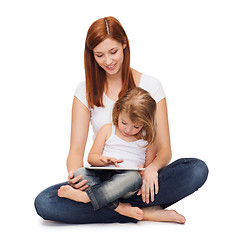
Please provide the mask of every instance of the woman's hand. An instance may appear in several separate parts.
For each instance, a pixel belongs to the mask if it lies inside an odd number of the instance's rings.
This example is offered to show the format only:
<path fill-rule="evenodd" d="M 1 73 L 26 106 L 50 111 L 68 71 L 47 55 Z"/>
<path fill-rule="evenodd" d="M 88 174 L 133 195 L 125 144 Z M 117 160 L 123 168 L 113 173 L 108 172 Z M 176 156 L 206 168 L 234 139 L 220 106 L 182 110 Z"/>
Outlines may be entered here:
<path fill-rule="evenodd" d="M 101 156 L 101 158 L 99 159 L 104 165 L 105 166 L 111 165 L 113 164 L 117 167 L 119 167 L 118 163 L 121 163 L 125 160 L 119 160 L 115 158 L 105 157 L 106 156 Z"/>
<path fill-rule="evenodd" d="M 157 169 L 153 166 L 149 165 L 145 170 L 140 173 L 142 176 L 143 181 L 141 189 L 138 191 L 137 195 L 142 195 L 142 201 L 148 203 L 150 198 L 153 203 L 154 199 L 154 194 L 157 194 L 159 189 L 158 182 L 158 173 Z"/>
<path fill-rule="evenodd" d="M 68 184 L 73 187 L 73 188 L 78 189 L 82 191 L 88 188 L 87 181 L 86 179 L 81 181 L 80 180 L 82 179 L 82 175 L 80 175 L 76 177 L 74 177 L 73 171 L 70 171 L 68 177 Z"/>

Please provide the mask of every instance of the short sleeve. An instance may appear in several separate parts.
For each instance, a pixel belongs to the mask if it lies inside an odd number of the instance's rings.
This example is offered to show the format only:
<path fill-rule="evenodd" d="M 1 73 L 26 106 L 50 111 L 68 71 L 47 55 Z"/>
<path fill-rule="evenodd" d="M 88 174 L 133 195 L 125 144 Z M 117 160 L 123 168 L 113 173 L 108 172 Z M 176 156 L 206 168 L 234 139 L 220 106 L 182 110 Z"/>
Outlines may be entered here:
<path fill-rule="evenodd" d="M 158 103 L 160 101 L 164 98 L 166 97 L 163 87 L 161 83 L 161 82 L 156 79 L 157 80 L 156 89 L 155 93 L 154 94 L 155 101 Z"/>
<path fill-rule="evenodd" d="M 77 87 L 74 94 L 85 106 L 89 109 L 86 97 L 86 87 L 85 82 L 80 82 Z"/>
<path fill-rule="evenodd" d="M 163 87 L 160 81 L 154 77 L 149 76 L 144 74 L 142 77 L 140 84 L 140 88 L 141 87 L 150 93 L 151 95 L 157 103 L 162 100 L 162 99 L 166 97 L 165 94 Z"/>

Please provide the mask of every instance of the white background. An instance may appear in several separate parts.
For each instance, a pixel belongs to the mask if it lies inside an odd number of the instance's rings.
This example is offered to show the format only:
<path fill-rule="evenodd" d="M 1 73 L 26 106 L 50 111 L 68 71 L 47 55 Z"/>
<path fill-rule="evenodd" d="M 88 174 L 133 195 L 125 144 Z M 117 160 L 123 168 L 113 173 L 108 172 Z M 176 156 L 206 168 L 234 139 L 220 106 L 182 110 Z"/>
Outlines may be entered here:
<path fill-rule="evenodd" d="M 67 239 L 71 238 L 106 239 L 118 236 L 124 239 L 144 239 L 149 236 L 153 239 L 192 239 L 221 238 L 237 239 L 239 222 L 239 152 L 240 118 L 239 114 L 240 46 L 240 1 L 205 0 L 199 1 L 192 0 L 144 1 L 109 1 L 105 0 L 77 1 L 49 0 L 33 1 L 15 1 L 7 0 L 0 2 L 0 122 L 1 196 L 0 212 L 1 216 L 1 234 L 7 239 L 17 236 L 38 239 Z M 185 226 L 169 223 L 159 223 L 139 222 L 138 224 L 70 225 L 45 222 L 36 214 L 33 204 L 36 195 L 45 188 L 53 184 L 65 181 L 67 177 L 66 162 L 69 147 L 71 116 L 71 107 L 74 91 L 78 83 L 84 79 L 83 55 L 86 33 L 92 22 L 104 16 L 114 16 L 120 21 L 128 34 L 131 50 L 131 66 L 140 71 L 158 78 L 163 84 L 167 97 L 173 156 L 173 160 L 182 157 L 197 157 L 203 159 L 208 165 L 210 171 L 208 181 L 199 191 L 171 207 L 184 215 L 187 220 Z M 89 141 L 88 148 L 92 145 Z"/>

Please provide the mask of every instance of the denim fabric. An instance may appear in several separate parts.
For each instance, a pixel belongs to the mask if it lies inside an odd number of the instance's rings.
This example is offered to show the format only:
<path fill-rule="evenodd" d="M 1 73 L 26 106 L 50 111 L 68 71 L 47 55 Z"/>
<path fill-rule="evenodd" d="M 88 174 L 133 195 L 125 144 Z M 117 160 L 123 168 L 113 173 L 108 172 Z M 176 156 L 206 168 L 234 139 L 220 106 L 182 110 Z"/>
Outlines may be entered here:
<path fill-rule="evenodd" d="M 134 195 L 125 201 L 130 203 L 133 206 L 137 206 L 141 208 L 151 206 L 159 205 L 163 208 L 165 208 L 188 196 L 196 191 L 204 184 L 207 179 L 208 173 L 208 166 L 202 161 L 195 158 L 182 158 L 170 164 L 159 171 L 158 180 L 159 178 L 159 193 L 155 197 L 155 201 L 148 204 L 142 202 L 141 196 Z M 86 224 L 87 223 L 112 223 L 117 222 L 122 223 L 133 222 L 137 222 L 137 220 L 121 215 L 107 207 L 103 207 L 97 211 L 93 210 L 91 203 L 84 204 L 67 199 L 58 197 L 57 191 L 62 185 L 66 185 L 67 181 L 50 187 L 41 192 L 35 199 L 35 207 L 37 212 L 43 219 L 61 222 L 70 223 Z"/>
<path fill-rule="evenodd" d="M 115 209 L 119 204 L 118 198 L 123 197 L 129 197 L 133 195 L 141 187 L 142 183 L 142 179 L 140 175 L 137 171 L 133 171 L 99 170 L 91 170 L 84 168 L 79 168 L 74 174 L 74 176 L 82 175 L 83 179 L 87 179 L 89 187 L 86 189 L 86 193 L 87 193 L 91 201 L 92 206 L 95 211 L 105 206 L 109 207 L 111 209 Z"/>

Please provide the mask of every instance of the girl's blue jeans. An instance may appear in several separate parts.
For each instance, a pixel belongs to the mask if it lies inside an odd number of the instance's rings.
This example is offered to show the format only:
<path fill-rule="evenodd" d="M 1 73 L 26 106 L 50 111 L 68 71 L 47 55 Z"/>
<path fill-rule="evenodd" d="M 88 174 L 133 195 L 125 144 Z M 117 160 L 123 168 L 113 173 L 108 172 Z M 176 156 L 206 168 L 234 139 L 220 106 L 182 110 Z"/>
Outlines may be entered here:
<path fill-rule="evenodd" d="M 87 183 L 89 187 L 85 190 L 89 197 L 91 201 L 92 206 L 95 211 L 105 206 L 109 207 L 111 209 L 115 209 L 119 204 L 118 200 L 120 197 L 124 198 L 128 198 L 136 193 L 139 188 L 141 187 L 142 183 L 142 179 L 140 175 L 137 171 L 133 171 L 99 170 L 91 170 L 84 168 L 79 168 L 74 174 L 74 176 L 82 175 L 82 179 L 87 179 Z"/>
<path fill-rule="evenodd" d="M 133 206 L 137 206 L 141 208 L 160 205 L 163 209 L 175 203 L 198 190 L 206 181 L 208 174 L 208 166 L 202 161 L 195 158 L 183 158 L 173 162 L 160 170 L 158 175 L 159 185 L 159 192 L 155 195 L 154 202 L 150 202 L 149 204 L 142 202 L 141 196 L 134 195 L 128 199 L 124 199 L 125 202 L 129 202 Z M 96 211 L 94 211 L 91 203 L 86 203 L 88 204 L 73 201 L 65 198 L 58 197 L 57 192 L 60 187 L 67 184 L 67 181 L 50 187 L 41 192 L 35 199 L 35 207 L 37 212 L 43 219 L 55 221 L 59 222 L 84 224 L 89 223 L 112 223 L 117 222 L 122 223 L 133 222 L 137 222 L 137 220 L 118 214 L 117 212 L 107 207 L 103 207 Z"/>

